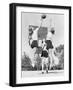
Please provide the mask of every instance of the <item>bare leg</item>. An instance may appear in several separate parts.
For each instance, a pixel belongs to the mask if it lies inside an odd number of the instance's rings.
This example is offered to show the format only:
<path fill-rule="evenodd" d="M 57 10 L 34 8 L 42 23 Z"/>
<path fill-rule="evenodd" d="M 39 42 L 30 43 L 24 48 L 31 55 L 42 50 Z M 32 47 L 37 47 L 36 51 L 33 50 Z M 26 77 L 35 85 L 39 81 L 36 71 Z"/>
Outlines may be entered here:
<path fill-rule="evenodd" d="M 42 58 L 42 75 L 44 72 L 44 58 Z"/>
<path fill-rule="evenodd" d="M 50 59 L 50 70 L 52 68 L 53 64 L 52 54 L 52 50 L 51 48 L 49 53 Z"/>
<path fill-rule="evenodd" d="M 46 60 L 46 73 L 48 73 L 48 58 L 46 58 L 45 62 Z"/>
<path fill-rule="evenodd" d="M 50 70 L 50 61 L 49 50 L 48 51 L 48 64 Z"/>

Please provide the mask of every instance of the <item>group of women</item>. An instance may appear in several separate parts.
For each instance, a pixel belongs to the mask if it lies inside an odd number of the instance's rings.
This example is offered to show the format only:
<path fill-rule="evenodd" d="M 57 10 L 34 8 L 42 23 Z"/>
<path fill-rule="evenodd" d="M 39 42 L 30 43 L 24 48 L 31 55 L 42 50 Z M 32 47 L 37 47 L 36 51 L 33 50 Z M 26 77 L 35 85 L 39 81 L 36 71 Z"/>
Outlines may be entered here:
<path fill-rule="evenodd" d="M 53 45 L 52 41 L 52 37 L 55 33 L 54 27 L 53 29 L 52 27 L 50 31 L 49 29 L 46 36 L 46 38 L 44 38 L 41 40 L 38 39 L 38 34 L 37 36 L 38 32 L 39 28 L 40 29 L 42 25 L 42 21 L 46 18 L 46 15 L 42 15 L 41 19 L 41 23 L 40 27 L 38 27 L 33 31 L 32 32 L 32 39 L 30 40 L 30 44 L 31 48 L 37 48 L 41 47 L 42 49 L 40 53 L 39 54 L 42 60 L 42 73 L 44 73 L 44 63 L 46 66 L 46 73 L 48 73 L 48 62 L 50 62 L 49 67 L 51 68 L 52 63 L 52 59 L 51 58 L 49 59 L 50 54 L 52 53 Z M 32 29 L 32 28 L 33 27 L 29 28 Z"/>

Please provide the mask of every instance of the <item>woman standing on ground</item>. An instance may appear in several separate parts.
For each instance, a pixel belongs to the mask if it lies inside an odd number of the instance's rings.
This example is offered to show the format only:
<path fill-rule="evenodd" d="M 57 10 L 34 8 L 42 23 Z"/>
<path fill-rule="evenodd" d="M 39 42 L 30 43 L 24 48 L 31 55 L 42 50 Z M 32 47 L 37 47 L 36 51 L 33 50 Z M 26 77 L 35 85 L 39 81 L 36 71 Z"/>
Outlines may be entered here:
<path fill-rule="evenodd" d="M 52 49 L 54 48 L 53 44 L 52 37 L 55 33 L 54 27 L 53 29 L 52 27 L 50 31 L 48 31 L 48 32 L 46 40 L 47 47 L 48 53 L 49 58 L 50 56 L 50 67 L 49 68 L 51 69 L 53 63 L 52 56 Z"/>

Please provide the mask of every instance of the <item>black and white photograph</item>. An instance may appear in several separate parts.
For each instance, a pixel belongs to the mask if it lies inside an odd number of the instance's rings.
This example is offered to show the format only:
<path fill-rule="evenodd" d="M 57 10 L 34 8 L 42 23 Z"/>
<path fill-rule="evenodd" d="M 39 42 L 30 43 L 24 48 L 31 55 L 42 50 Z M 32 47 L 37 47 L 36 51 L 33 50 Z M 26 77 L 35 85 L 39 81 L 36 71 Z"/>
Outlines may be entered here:
<path fill-rule="evenodd" d="M 15 4 L 15 3 L 10 5 L 10 45 L 10 67 L 10 86 L 24 86 L 39 85 L 58 84 L 71 83 L 71 7 L 65 6 L 44 5 L 28 4 Z"/>
<path fill-rule="evenodd" d="M 21 14 L 22 22 L 22 39 L 21 37 L 22 41 L 21 39 L 22 43 L 21 41 L 22 46 L 21 46 L 22 51 L 21 64 L 21 75 L 22 79 L 23 77 L 27 77 L 30 76 L 28 77 L 46 76 L 44 77 L 48 76 L 48 77 L 53 75 L 55 76 L 59 75 L 63 75 L 64 71 L 64 16 L 63 14 L 53 13 L 55 14 L 49 13 L 29 13 L 23 12 L 21 13 L 22 15 Z"/>

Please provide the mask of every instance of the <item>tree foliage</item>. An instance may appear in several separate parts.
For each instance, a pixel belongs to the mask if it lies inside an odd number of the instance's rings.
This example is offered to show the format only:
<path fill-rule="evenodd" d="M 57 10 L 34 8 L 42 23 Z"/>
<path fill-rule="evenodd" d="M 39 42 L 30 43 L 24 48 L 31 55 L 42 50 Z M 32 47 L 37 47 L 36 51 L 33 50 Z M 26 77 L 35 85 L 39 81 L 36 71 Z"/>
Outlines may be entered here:
<path fill-rule="evenodd" d="M 21 64 L 22 70 L 32 70 L 33 69 L 31 59 L 30 60 L 29 56 L 27 56 L 24 52 L 24 56 L 23 56 Z"/>

